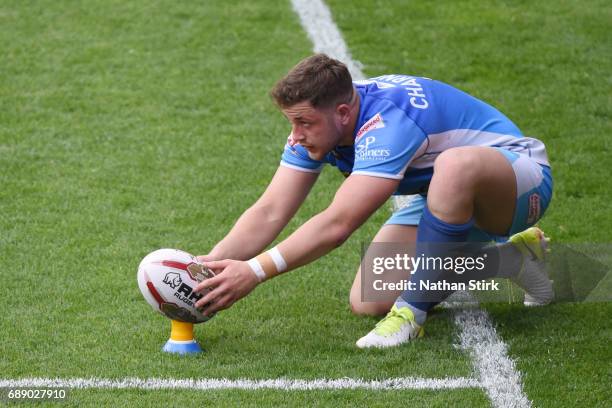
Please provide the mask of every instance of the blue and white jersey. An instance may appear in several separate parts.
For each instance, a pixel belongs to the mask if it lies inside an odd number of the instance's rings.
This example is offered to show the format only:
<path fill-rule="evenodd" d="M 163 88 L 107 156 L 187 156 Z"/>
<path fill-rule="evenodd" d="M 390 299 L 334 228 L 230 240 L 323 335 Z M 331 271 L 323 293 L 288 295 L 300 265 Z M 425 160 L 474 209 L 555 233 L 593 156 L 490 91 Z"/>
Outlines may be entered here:
<path fill-rule="evenodd" d="M 549 166 L 544 144 L 540 141 L 523 135 L 517 126 L 498 110 L 480 100 L 444 83 L 426 78 L 401 75 L 386 75 L 366 80 L 353 82 L 360 97 L 360 111 L 355 130 L 353 146 L 338 146 L 321 161 L 312 160 L 305 149 L 298 144 L 292 147 L 287 144 L 282 156 L 281 165 L 304 171 L 320 172 L 325 162 L 335 166 L 346 175 L 359 174 L 401 180 L 396 194 L 424 193 L 427 189 L 433 173 L 433 163 L 439 154 L 448 149 L 461 146 L 486 146 L 502 148 L 523 155 L 527 155 L 540 164 Z"/>

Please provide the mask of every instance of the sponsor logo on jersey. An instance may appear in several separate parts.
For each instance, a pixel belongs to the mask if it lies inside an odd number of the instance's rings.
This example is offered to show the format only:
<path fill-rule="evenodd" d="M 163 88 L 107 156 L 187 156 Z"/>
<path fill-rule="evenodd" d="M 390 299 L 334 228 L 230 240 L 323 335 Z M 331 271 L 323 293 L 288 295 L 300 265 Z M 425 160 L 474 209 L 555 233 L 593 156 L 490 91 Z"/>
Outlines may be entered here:
<path fill-rule="evenodd" d="M 381 113 L 378 113 L 370 119 L 365 123 L 362 126 L 357 133 L 355 140 L 356 143 L 360 138 L 370 131 L 375 129 L 384 128 L 385 126 Z"/>
<path fill-rule="evenodd" d="M 536 193 L 534 193 L 529 196 L 528 201 L 528 211 L 527 224 L 532 224 L 536 222 L 540 217 L 541 210 L 540 195 Z"/>
<path fill-rule="evenodd" d="M 384 149 L 370 148 L 376 142 L 376 138 L 373 136 L 367 136 L 362 143 L 357 145 L 355 150 L 355 154 L 356 158 L 363 160 L 386 160 L 391 154 L 390 149 Z"/>

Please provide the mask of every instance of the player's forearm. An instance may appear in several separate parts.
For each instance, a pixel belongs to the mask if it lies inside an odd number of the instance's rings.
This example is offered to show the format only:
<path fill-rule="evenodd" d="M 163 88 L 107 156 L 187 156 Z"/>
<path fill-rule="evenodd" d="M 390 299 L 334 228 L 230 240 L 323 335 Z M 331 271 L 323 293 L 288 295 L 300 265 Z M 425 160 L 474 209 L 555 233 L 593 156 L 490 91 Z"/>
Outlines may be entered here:
<path fill-rule="evenodd" d="M 259 204 L 255 204 L 243 213 L 234 226 L 223 240 L 218 243 L 209 254 L 215 259 L 227 259 L 246 260 L 258 254 L 270 244 L 278 235 L 286 225 L 288 221 L 288 217 L 277 214 L 271 206 Z"/>
<path fill-rule="evenodd" d="M 306 264 L 326 254 L 340 245 L 383 204 L 396 189 L 398 184 L 396 179 L 357 175 L 351 175 L 343 184 L 336 194 L 332 203 L 327 209 L 311 219 L 275 248 L 248 261 L 249 266 L 255 274 L 260 282 L 271 277 Z"/>
<path fill-rule="evenodd" d="M 361 223 L 349 222 L 345 218 L 329 209 L 312 218 L 285 240 L 273 249 L 250 260 L 249 264 L 261 282 L 265 280 L 287 271 L 297 268 L 323 256 L 342 244 Z"/>
<path fill-rule="evenodd" d="M 358 226 L 349 224 L 340 216 L 332 212 L 328 209 L 312 218 L 277 246 L 284 256 L 286 260 L 288 270 L 294 269 L 311 262 L 325 255 L 343 244 L 346 240 Z"/>

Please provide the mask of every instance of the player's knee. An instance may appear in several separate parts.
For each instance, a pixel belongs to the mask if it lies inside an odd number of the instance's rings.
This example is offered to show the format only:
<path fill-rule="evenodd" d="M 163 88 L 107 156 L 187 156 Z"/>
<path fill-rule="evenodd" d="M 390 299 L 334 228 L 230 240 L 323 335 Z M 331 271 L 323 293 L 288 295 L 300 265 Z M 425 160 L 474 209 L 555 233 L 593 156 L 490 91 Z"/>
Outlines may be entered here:
<path fill-rule="evenodd" d="M 451 185 L 469 183 L 477 177 L 479 171 L 478 164 L 478 158 L 472 150 L 463 148 L 454 148 L 442 152 L 434 162 L 434 173 L 439 179 L 444 180 L 444 184 Z"/>
<path fill-rule="evenodd" d="M 447 173 L 447 174 L 452 175 L 475 171 L 478 166 L 478 156 L 471 149 L 461 148 L 452 148 L 441 153 L 434 162 L 434 171 Z"/>
<path fill-rule="evenodd" d="M 390 308 L 377 302 L 362 302 L 359 298 L 355 298 L 351 295 L 350 301 L 350 305 L 352 313 L 356 315 L 363 316 L 380 316 L 386 314 Z"/>
<path fill-rule="evenodd" d="M 366 304 L 362 302 L 351 299 L 350 302 L 351 312 L 355 315 L 364 316 L 371 315 L 370 311 Z"/>
<path fill-rule="evenodd" d="M 360 292 L 357 288 L 353 287 L 350 292 L 349 301 L 352 313 L 356 315 L 367 315 L 367 310 L 360 298 Z"/>
<path fill-rule="evenodd" d="M 351 290 L 349 297 L 349 302 L 352 313 L 358 315 L 362 314 L 361 311 L 359 296 L 357 292 L 354 287 Z"/>

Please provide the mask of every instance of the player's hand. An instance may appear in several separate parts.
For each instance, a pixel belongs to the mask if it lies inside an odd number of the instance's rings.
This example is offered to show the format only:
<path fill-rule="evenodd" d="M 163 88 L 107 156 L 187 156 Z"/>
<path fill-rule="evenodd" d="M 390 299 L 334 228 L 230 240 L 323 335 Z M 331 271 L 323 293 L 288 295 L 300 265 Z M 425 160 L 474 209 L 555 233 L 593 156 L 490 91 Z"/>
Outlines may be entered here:
<path fill-rule="evenodd" d="M 195 303 L 196 307 L 201 307 L 207 304 L 209 305 L 201 312 L 208 316 L 220 310 L 227 309 L 237 301 L 247 295 L 256 287 L 259 282 L 256 276 L 246 261 L 226 260 L 204 262 L 205 266 L 211 269 L 216 273 L 215 277 L 203 281 L 196 286 L 195 291 L 204 293 L 204 289 L 213 289 L 202 298 Z"/>
<path fill-rule="evenodd" d="M 198 262 L 202 263 L 219 260 L 214 258 L 214 256 L 210 254 L 205 254 L 207 255 L 202 255 L 196 256 L 196 258 L 198 261 Z"/>

